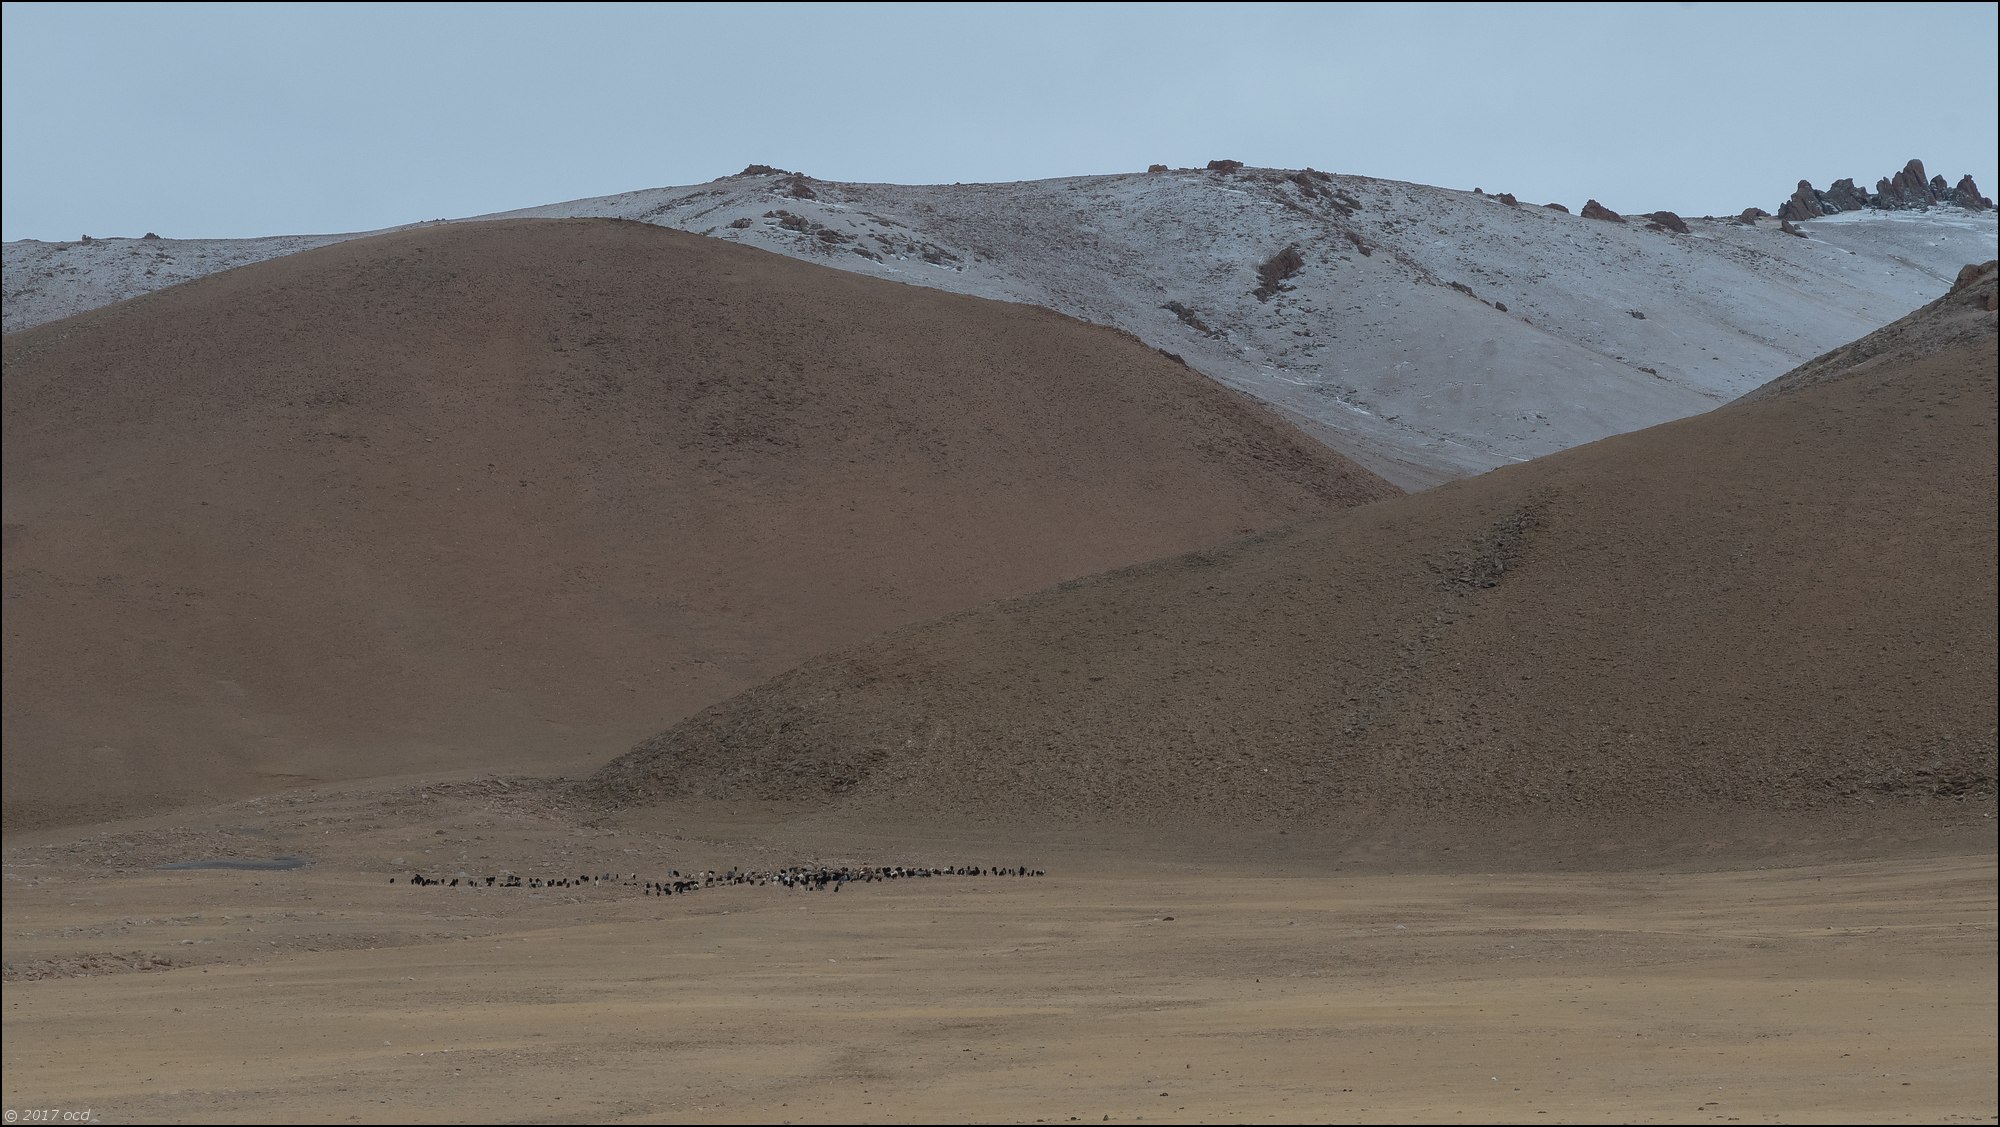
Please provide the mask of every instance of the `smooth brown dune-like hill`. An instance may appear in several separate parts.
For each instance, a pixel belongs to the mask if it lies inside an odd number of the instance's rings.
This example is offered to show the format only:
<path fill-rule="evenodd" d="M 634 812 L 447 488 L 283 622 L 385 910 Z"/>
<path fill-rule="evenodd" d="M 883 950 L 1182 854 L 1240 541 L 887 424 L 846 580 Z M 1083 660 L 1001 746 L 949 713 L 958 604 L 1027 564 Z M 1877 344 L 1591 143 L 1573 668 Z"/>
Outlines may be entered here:
<path fill-rule="evenodd" d="M 905 623 L 1394 493 L 1243 398 L 1123 335 L 1043 311 L 882 282 L 634 222 L 508 221 L 424 229 L 342 244 L 212 277 L 5 339 L 5 821 L 13 829 L 309 780 L 476 765 L 562 767 L 619 746 L 815 654 Z"/>
<path fill-rule="evenodd" d="M 930 623 L 807 664 L 680 724 L 604 768 L 585 789 L 605 803 L 634 805 L 686 796 L 817 796 L 843 816 L 983 820 L 1020 826 L 1302 826 L 1655 825 L 1691 812 L 1754 823 L 1756 812 L 1804 812 L 1972 802 L 1990 815 L 1995 769 L 1996 340 L 1992 274 L 1912 317 L 1975 323 L 1976 335 L 1929 351 L 1910 323 L 1884 331 L 1920 344 L 1843 377 L 1199 553 L 1106 574 Z"/>

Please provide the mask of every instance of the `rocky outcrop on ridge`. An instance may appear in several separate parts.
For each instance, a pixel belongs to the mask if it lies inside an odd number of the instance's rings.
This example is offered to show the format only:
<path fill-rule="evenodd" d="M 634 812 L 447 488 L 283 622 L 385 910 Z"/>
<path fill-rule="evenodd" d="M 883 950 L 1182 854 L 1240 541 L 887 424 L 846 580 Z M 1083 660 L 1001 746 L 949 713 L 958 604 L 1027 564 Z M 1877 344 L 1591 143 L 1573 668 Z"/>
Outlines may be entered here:
<path fill-rule="evenodd" d="M 1788 220 L 1825 214 L 1819 193 L 1812 188 L 1810 181 L 1802 179 L 1791 197 L 1781 203 L 1777 213 L 1782 220 Z"/>
<path fill-rule="evenodd" d="M 1996 207 L 1992 200 L 1983 196 L 1970 174 L 1965 174 L 1953 190 L 1953 201 L 1960 206 L 1969 210 L 1980 211 L 1992 210 Z"/>
<path fill-rule="evenodd" d="M 1859 210 L 1870 205 L 1870 196 L 1865 189 L 1858 188 L 1852 177 L 1835 181 L 1825 194 L 1825 202 L 1843 211 Z"/>
<path fill-rule="evenodd" d="M 1891 177 L 1880 179 L 1877 183 L 1877 197 L 1885 208 L 1911 208 L 1932 206 L 1938 202 L 1937 191 L 1927 176 L 1920 160 L 1912 159 L 1902 170 Z"/>
<path fill-rule="evenodd" d="M 1852 178 L 1836 180 L 1826 191 L 1817 191 L 1808 180 L 1800 180 L 1794 192 L 1780 207 L 1776 215 L 1783 220 L 1801 220 L 1866 209 L 1891 210 L 1909 210 L 1951 204 L 1975 211 L 1991 210 L 1994 206 L 1992 201 L 1982 196 L 1970 174 L 1963 176 L 1956 187 L 1950 186 L 1943 176 L 1928 176 L 1921 160 L 1913 159 L 1892 176 L 1878 179 L 1874 194 L 1858 186 Z"/>

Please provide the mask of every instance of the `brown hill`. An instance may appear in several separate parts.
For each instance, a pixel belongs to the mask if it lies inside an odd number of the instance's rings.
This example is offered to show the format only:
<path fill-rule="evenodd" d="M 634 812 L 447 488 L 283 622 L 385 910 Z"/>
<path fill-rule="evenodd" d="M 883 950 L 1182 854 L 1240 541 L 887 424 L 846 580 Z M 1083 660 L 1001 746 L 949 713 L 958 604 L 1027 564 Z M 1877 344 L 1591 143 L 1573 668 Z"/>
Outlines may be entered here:
<path fill-rule="evenodd" d="M 1741 816 L 1973 801 L 1990 813 L 1995 769 L 1996 336 L 1991 272 L 1860 350 L 1877 359 L 1835 379 L 1203 552 L 1114 572 L 902 631 L 787 673 L 669 730 L 603 769 L 585 789 L 608 804 L 638 805 L 682 796 L 836 797 L 835 817 L 973 818 L 1017 825 L 1378 827 L 1663 826 L 1693 815 L 1753 824 Z M 1924 329 L 1974 325 L 1973 339 Z"/>
<path fill-rule="evenodd" d="M 1824 382 L 1857 377 L 1877 367 L 1901 365 L 1949 349 L 1975 349 L 1992 339 L 1994 281 L 2000 261 L 1987 261 L 1963 267 L 1947 296 L 1920 312 L 1816 358 L 1742 396 L 1738 402 L 1751 402 L 1792 392 Z"/>
<path fill-rule="evenodd" d="M 560 767 L 617 746 L 815 654 L 894 626 L 1394 493 L 1249 402 L 1123 335 L 1046 312 L 882 282 L 637 223 L 591 220 L 487 223 L 407 231 L 266 262 L 5 338 L 5 819 L 12 829 L 305 780 L 475 765 Z"/>

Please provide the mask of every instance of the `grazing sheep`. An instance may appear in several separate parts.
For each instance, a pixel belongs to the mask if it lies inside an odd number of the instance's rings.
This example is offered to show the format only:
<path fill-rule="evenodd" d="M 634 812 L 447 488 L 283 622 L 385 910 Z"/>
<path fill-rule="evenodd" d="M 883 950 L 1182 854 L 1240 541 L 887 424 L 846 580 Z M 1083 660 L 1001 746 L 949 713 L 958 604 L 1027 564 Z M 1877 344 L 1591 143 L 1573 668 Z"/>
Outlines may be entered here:
<path fill-rule="evenodd" d="M 823 865 L 791 865 L 767 871 L 736 868 L 683 872 L 669 869 L 669 879 L 642 881 L 638 873 L 523 878 L 514 871 L 478 878 L 461 871 L 455 879 L 431 878 L 415 872 L 406 882 L 413 886 L 438 886 L 476 888 L 483 882 L 485 887 L 541 889 L 596 888 L 614 884 L 641 888 L 643 895 L 685 895 L 701 889 L 731 886 L 778 887 L 799 892 L 841 891 L 845 884 L 945 877 L 1008 876 L 1018 878 L 1045 875 L 1045 871 L 1024 866 L 938 865 L 835 866 Z M 389 882 L 395 884 L 398 878 L 391 876 Z"/>

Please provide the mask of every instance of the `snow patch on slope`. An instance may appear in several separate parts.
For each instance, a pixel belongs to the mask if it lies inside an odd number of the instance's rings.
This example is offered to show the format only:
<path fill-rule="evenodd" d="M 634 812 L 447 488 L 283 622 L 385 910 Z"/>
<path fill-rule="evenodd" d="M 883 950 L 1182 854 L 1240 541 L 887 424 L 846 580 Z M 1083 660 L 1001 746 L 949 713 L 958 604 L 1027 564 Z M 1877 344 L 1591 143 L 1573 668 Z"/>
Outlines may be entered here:
<path fill-rule="evenodd" d="M 1026 301 L 1122 329 L 1279 408 L 1349 455 L 1404 486 L 1426 485 L 1702 411 L 1729 400 L 1818 354 L 1888 323 L 1940 294 L 1963 262 L 1994 255 L 1995 220 L 1954 210 L 1848 216 L 1807 225 L 1814 237 L 1798 240 L 1769 223 L 1692 219 L 1690 235 L 1604 222 L 1489 196 L 1398 182 L 1248 169 L 1229 175 L 1193 171 L 952 187 L 809 183 L 817 198 L 792 198 L 786 177 L 738 177 L 696 187 L 637 192 L 510 213 L 525 216 L 613 215 L 700 232 L 864 273 L 1001 300 Z M 1295 245 L 1306 263 L 1268 302 L 1257 299 L 1257 265 Z"/>
<path fill-rule="evenodd" d="M 1807 222 L 1808 239 L 1781 234 L 1775 222 L 1689 219 L 1690 234 L 1610 223 L 1490 196 L 1360 177 L 1245 169 L 1227 175 L 1195 170 L 999 184 L 911 186 L 832 183 L 782 174 L 733 176 L 703 185 L 650 189 L 481 217 L 616 217 L 674 227 L 892 280 L 1047 308 L 1128 331 L 1213 377 L 1277 407 L 1313 434 L 1401 486 L 1424 486 L 1709 409 L 1901 316 L 1943 293 L 1962 264 L 1996 256 L 1995 217 L 1942 208 L 1922 212 L 1850 213 Z M 198 275 L 334 241 L 343 235 L 215 243 L 107 240 L 91 244 L 7 244 L 6 328 L 11 331 Z M 1292 246 L 1304 265 L 1260 301 L 1257 267 Z"/>
<path fill-rule="evenodd" d="M 350 239 L 362 234 L 333 234 L 223 240 L 180 240 L 149 238 L 99 238 L 84 242 L 49 243 L 29 240 L 4 244 L 5 297 L 4 331 L 12 332 L 88 311 L 222 271 Z"/>

